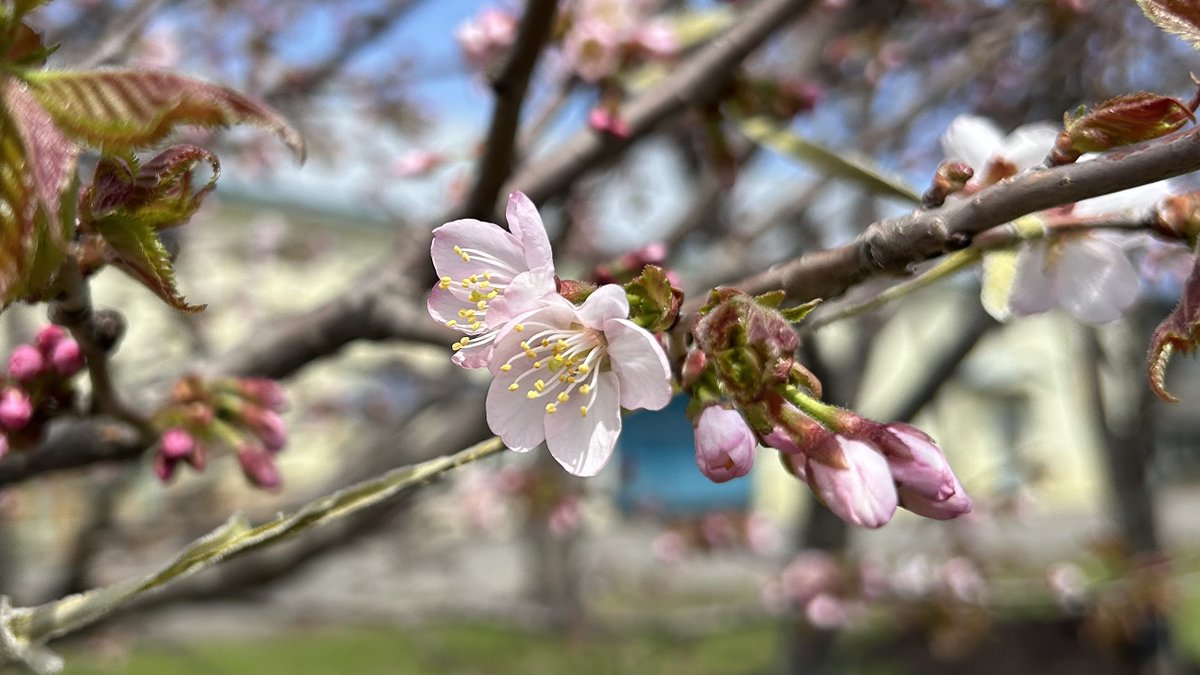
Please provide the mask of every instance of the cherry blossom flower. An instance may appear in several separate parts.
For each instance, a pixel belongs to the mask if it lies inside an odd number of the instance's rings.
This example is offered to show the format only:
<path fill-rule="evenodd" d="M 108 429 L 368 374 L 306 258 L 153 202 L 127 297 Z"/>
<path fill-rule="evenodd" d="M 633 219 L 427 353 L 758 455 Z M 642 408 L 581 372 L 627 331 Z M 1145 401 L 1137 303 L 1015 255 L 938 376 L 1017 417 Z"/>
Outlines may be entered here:
<path fill-rule="evenodd" d="M 424 176 L 445 162 L 446 157 L 440 153 L 422 149 L 412 149 L 399 157 L 392 163 L 392 172 L 399 178 L 412 178 Z"/>
<path fill-rule="evenodd" d="M 453 346 L 455 363 L 466 368 L 478 368 L 487 365 L 495 338 L 508 321 L 519 314 L 539 307 L 544 298 L 555 294 L 554 266 L 549 242 L 544 226 L 535 206 L 523 193 L 514 192 L 508 201 L 507 220 L 512 233 L 494 224 L 471 219 L 453 221 L 434 229 L 431 250 L 434 267 L 440 279 L 428 299 L 428 311 L 434 319 L 449 327 L 467 334 Z"/>
<path fill-rule="evenodd" d="M 1148 235 L 1107 232 L 1089 232 L 1080 234 L 1026 242 L 1015 255 L 1010 252 L 993 252 L 985 255 L 983 267 L 985 292 L 984 307 L 997 320 L 1042 313 L 1059 307 L 1081 322 L 1100 325 L 1117 319 L 1138 299 L 1140 277 L 1128 258 L 1131 251 L 1150 246 Z M 1037 165 L 1053 147 L 1059 127 L 1044 122 L 1023 126 L 1005 137 L 993 123 L 983 118 L 965 115 L 955 118 L 941 139 L 946 159 L 964 161 L 976 169 L 976 178 L 969 183 L 966 194 Z M 1053 217 L 1093 218 L 1138 217 L 1170 193 L 1168 182 L 1162 181 L 1080 202 L 1053 212 Z M 1030 215 L 1032 225 L 1046 222 L 1051 216 L 1050 212 Z M 1002 294 L 989 294 L 987 289 L 1000 288 L 1012 283 Z"/>
<path fill-rule="evenodd" d="M 515 41 L 518 27 L 517 17 L 511 13 L 492 7 L 487 7 L 480 11 L 478 15 L 461 24 L 456 31 L 455 35 L 464 57 L 471 66 L 480 70 L 488 68 L 496 59 L 507 51 Z"/>
<path fill-rule="evenodd" d="M 754 434 L 739 412 L 716 405 L 707 407 L 697 416 L 695 424 L 695 440 L 696 462 L 701 472 L 713 482 L 720 483 L 748 474 L 752 467 L 757 444 Z"/>
<path fill-rule="evenodd" d="M 660 410 L 671 400 L 671 377 L 666 356 L 654 336 L 628 319 L 630 309 L 624 289 L 613 284 L 599 287 L 578 307 L 559 295 L 542 296 L 540 307 L 516 317 L 498 333 L 489 367 L 495 377 L 488 392 L 486 406 L 488 425 L 511 449 L 525 453 L 545 441 L 553 457 L 572 474 L 589 477 L 600 471 L 609 460 L 621 428 L 620 408 Z"/>

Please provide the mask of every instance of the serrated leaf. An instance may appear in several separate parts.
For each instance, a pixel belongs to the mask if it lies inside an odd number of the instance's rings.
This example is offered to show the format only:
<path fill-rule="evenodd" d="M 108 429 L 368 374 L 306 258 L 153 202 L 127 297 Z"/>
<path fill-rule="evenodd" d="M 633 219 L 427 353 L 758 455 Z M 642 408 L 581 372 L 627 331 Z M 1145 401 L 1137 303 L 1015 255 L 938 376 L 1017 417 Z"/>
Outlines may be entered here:
<path fill-rule="evenodd" d="M 60 131 L 51 117 L 28 92 L 25 84 L 13 78 L 6 78 L 2 93 L 5 105 L 24 150 L 27 175 L 32 178 L 35 195 L 47 214 L 58 214 L 60 207 L 60 199 L 76 175 L 79 151 L 78 147 Z"/>
<path fill-rule="evenodd" d="M 1169 316 L 1157 327 L 1152 337 L 1148 353 L 1148 372 L 1150 385 L 1155 394 L 1165 401 L 1178 402 L 1178 398 L 1171 394 L 1165 387 L 1165 379 L 1166 369 L 1172 355 L 1176 352 L 1191 354 L 1200 344 L 1200 259 L 1198 259 L 1182 291 L 1179 303 Z"/>
<path fill-rule="evenodd" d="M 1088 110 L 1082 109 L 1075 114 L 1066 114 L 1064 121 L 1064 130 L 1056 142 L 1056 148 L 1062 152 L 1069 152 L 1068 156 L 1072 161 L 1082 153 L 1102 152 L 1113 148 L 1155 139 L 1180 129 L 1189 121 L 1195 121 L 1195 116 L 1185 104 L 1177 99 L 1148 92 L 1138 92 L 1109 99 Z"/>
<path fill-rule="evenodd" d="M 781 315 L 789 322 L 795 324 L 801 322 L 819 305 L 824 301 L 818 298 L 797 306 L 780 310 Z"/>
<path fill-rule="evenodd" d="M 1193 0 L 1136 0 L 1139 6 L 1145 15 L 1161 29 L 1165 31 L 1179 36 L 1186 40 L 1196 47 L 1200 47 L 1200 4 Z"/>
<path fill-rule="evenodd" d="M 104 240 L 108 262 L 141 283 L 174 309 L 189 313 L 201 312 L 207 305 L 190 306 L 179 292 L 176 285 L 170 254 L 163 245 L 152 223 L 132 218 L 117 218 L 111 217 L 95 221 L 92 225 Z"/>
<path fill-rule="evenodd" d="M 185 578 L 228 559 L 293 537 L 317 525 L 363 510 L 428 482 L 439 474 L 503 450 L 504 446 L 498 438 L 493 438 L 454 454 L 392 470 L 381 476 L 353 485 L 311 502 L 292 514 L 285 514 L 254 528 L 240 515 L 190 545 L 164 566 L 145 576 L 67 597 L 35 607 L 10 609 L 5 605 L 0 606 L 0 663 L 19 662 L 43 672 L 58 672 L 62 663 L 41 647 L 48 640 L 74 631 L 111 613 L 144 593 Z"/>
<path fill-rule="evenodd" d="M 763 117 L 753 117 L 738 120 L 742 132 L 753 141 L 780 153 L 788 155 L 830 176 L 848 180 L 871 192 L 887 196 L 899 197 L 914 203 L 920 203 L 921 197 L 916 191 L 901 180 L 890 176 L 873 165 L 869 159 L 850 152 L 832 150 L 789 131 L 770 119 Z"/>
<path fill-rule="evenodd" d="M 109 155 L 148 147 L 160 141 L 176 126 L 226 127 L 236 124 L 255 124 L 276 133 L 303 161 L 305 151 L 302 137 L 281 115 L 269 107 L 230 89 L 167 72 L 112 69 L 88 71 L 31 71 L 21 75 L 29 85 L 30 92 L 46 109 L 65 133 Z"/>
<path fill-rule="evenodd" d="M 176 145 L 168 148 L 150 160 L 138 165 L 116 157 L 103 157 L 97 165 L 92 183 L 84 189 L 81 199 L 81 225 L 87 230 L 96 221 L 102 219 L 118 220 L 127 219 L 146 223 L 158 231 L 186 222 L 197 210 L 206 196 L 212 192 L 220 175 L 220 165 L 216 155 L 203 148 L 191 145 Z M 201 164 L 210 167 L 210 175 L 205 185 L 198 190 L 193 190 L 193 172 Z"/>

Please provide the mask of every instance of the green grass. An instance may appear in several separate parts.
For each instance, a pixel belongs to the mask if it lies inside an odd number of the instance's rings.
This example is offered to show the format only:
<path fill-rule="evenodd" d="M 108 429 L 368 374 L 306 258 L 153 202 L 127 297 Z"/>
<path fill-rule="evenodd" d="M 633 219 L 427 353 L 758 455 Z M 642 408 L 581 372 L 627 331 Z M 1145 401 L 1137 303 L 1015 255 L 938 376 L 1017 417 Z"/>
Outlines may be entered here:
<path fill-rule="evenodd" d="M 357 675 L 561 675 L 606 675 L 616 673 L 635 673 L 639 675 L 732 675 L 768 672 L 777 654 L 778 630 L 772 625 L 753 626 L 698 640 L 685 640 L 658 635 L 641 634 L 620 639 L 593 639 L 575 642 L 549 636 L 529 634 L 492 625 L 457 625 L 392 630 L 329 628 L 252 641 L 195 642 L 182 647 L 140 646 L 125 664 L 100 664 L 86 652 L 67 654 L 67 675 L 193 675 L 252 674 L 257 675 L 307 675 L 351 673 Z"/>

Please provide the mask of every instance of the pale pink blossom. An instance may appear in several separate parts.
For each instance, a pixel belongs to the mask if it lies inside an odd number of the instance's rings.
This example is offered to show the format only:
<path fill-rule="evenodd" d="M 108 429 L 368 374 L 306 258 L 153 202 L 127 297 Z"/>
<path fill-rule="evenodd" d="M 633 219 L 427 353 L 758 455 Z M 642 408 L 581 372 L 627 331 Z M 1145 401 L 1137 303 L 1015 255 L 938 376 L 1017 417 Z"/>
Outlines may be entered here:
<path fill-rule="evenodd" d="M 831 594 L 823 593 L 816 596 L 805 605 L 805 618 L 813 627 L 823 630 L 832 630 L 843 628 L 849 624 L 851 619 L 851 613 L 848 604 L 843 600 Z"/>
<path fill-rule="evenodd" d="M 714 404 L 703 409 L 696 419 L 694 430 L 694 439 L 696 463 L 703 474 L 715 483 L 720 483 L 748 474 L 753 465 L 757 442 L 751 429 L 738 411 Z"/>
<path fill-rule="evenodd" d="M 579 501 L 576 497 L 568 497 L 559 501 L 551 511 L 547 519 L 547 527 L 551 534 L 559 538 L 564 538 L 578 530 L 581 524 L 582 516 Z"/>
<path fill-rule="evenodd" d="M 628 319 L 630 310 L 624 289 L 613 284 L 599 287 L 578 307 L 557 294 L 541 297 L 538 308 L 514 318 L 498 334 L 489 367 L 495 377 L 489 389 L 486 406 L 488 425 L 512 450 L 526 453 L 544 441 L 555 459 L 574 475 L 594 476 L 609 460 L 621 428 L 620 408 L 661 410 L 672 397 L 670 370 L 666 356 L 654 336 Z"/>
<path fill-rule="evenodd" d="M 782 571 L 780 578 L 783 593 L 794 603 L 801 605 L 807 602 L 817 595 L 835 588 L 841 579 L 841 572 L 836 557 L 825 551 L 813 549 L 800 552 Z"/>
<path fill-rule="evenodd" d="M 603 21 L 589 19 L 576 24 L 565 38 L 563 55 L 571 68 L 584 82 L 595 83 L 615 73 L 621 61 L 622 36 L 618 29 Z"/>
<path fill-rule="evenodd" d="M 679 563 L 685 558 L 689 548 L 688 544 L 684 537 L 677 531 L 669 530 L 655 537 L 652 543 L 652 549 L 656 558 L 663 562 L 673 564 Z"/>
<path fill-rule="evenodd" d="M 1062 562 L 1052 565 L 1047 571 L 1047 582 L 1057 601 L 1063 608 L 1079 608 L 1086 598 L 1087 586 L 1087 577 L 1083 570 L 1076 564 L 1067 562 Z"/>
<path fill-rule="evenodd" d="M 636 31 L 633 37 L 633 44 L 643 54 L 651 58 L 665 59 L 674 57 L 678 54 L 681 46 L 677 32 L 668 22 L 660 19 L 651 19 Z"/>
<path fill-rule="evenodd" d="M 496 59 L 505 54 L 515 41 L 518 27 L 517 17 L 511 13 L 494 7 L 486 7 L 479 14 L 460 25 L 454 33 L 465 59 L 472 67 L 482 70 L 491 66 Z"/>
<path fill-rule="evenodd" d="M 410 178 L 423 176 L 439 166 L 445 161 L 445 155 L 422 149 L 414 149 L 398 157 L 392 164 L 392 173 L 401 178 Z"/>
<path fill-rule="evenodd" d="M 547 297 L 555 295 L 554 266 L 548 237 L 537 209 L 523 193 L 514 192 L 508 201 L 507 218 L 511 233 L 494 224 L 471 219 L 453 221 L 435 229 L 431 250 L 434 266 L 440 280 L 429 295 L 428 310 L 433 318 L 449 327 L 467 334 L 454 345 L 454 362 L 462 367 L 477 368 L 488 365 L 496 337 L 513 317 L 541 306 Z"/>
<path fill-rule="evenodd" d="M 777 523 L 772 518 L 755 512 L 747 517 L 745 523 L 745 538 L 747 548 L 753 553 L 760 556 L 773 556 L 782 551 L 784 546 L 784 538 Z"/>
<path fill-rule="evenodd" d="M 975 562 L 968 558 L 961 556 L 956 556 L 945 561 L 942 565 L 940 570 L 943 583 L 948 591 L 959 601 L 971 603 L 981 603 L 987 598 L 987 588 L 986 581 Z"/>

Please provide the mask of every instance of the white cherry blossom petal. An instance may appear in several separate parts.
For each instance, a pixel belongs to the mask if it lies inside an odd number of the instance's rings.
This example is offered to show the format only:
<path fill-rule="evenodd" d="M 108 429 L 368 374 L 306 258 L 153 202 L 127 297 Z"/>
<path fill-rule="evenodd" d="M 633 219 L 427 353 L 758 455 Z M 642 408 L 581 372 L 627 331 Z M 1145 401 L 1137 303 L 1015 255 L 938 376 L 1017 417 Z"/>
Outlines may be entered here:
<path fill-rule="evenodd" d="M 1000 150 L 1003 139 L 1002 133 L 996 125 L 986 118 L 970 115 L 960 115 L 954 119 L 941 137 L 942 150 L 947 160 L 965 162 L 978 172 L 983 171 L 990 159 Z"/>
<path fill-rule="evenodd" d="M 506 282 L 521 272 L 528 269 L 520 242 L 514 235 L 494 224 L 471 219 L 462 219 L 434 228 L 431 255 L 438 277 L 448 277 L 457 282 L 472 275 L 488 271 Z M 481 253 L 472 259 L 472 251 Z"/>
<path fill-rule="evenodd" d="M 1159 181 L 1075 203 L 1072 214 L 1079 217 L 1093 217 L 1126 215 L 1136 217 L 1149 213 L 1159 201 L 1171 194 L 1170 181 Z"/>
<path fill-rule="evenodd" d="M 1054 308 L 1056 303 L 1054 280 L 1048 267 L 1047 252 L 1048 246 L 1043 241 L 1022 246 L 1018 254 L 1013 285 L 1009 300 L 1009 308 L 1014 315 L 1025 316 L 1043 313 Z"/>
<path fill-rule="evenodd" d="M 1136 301 L 1139 291 L 1139 281 L 1137 273 L 1121 248 L 1114 243 L 1086 236 L 1071 242 L 1064 242 L 1055 276 L 1055 290 L 1060 306 L 1081 322 L 1097 325 L 1117 320 Z"/>
<path fill-rule="evenodd" d="M 534 399 L 529 399 L 523 391 L 513 391 L 509 389 L 520 374 L 520 371 L 498 372 L 489 389 L 486 402 L 486 417 L 489 428 L 500 437 L 507 447 L 518 452 L 526 452 L 540 445 L 545 439 L 545 430 L 542 422 L 544 402 Z"/>
<path fill-rule="evenodd" d="M 665 354 L 652 334 L 627 319 L 609 319 L 603 324 L 613 371 L 620 383 L 620 405 L 628 409 L 641 408 L 652 410 L 662 409 L 670 402 L 672 395 L 670 367 Z"/>
<path fill-rule="evenodd" d="M 1019 173 L 1042 163 L 1053 147 L 1061 130 L 1059 126 L 1045 121 L 1022 126 L 1010 133 L 1001 143 L 998 154 L 1015 166 Z"/>
<path fill-rule="evenodd" d="M 617 377 L 612 372 L 600 373 L 596 381 L 595 395 L 584 414 L 576 407 L 561 406 L 555 413 L 545 415 L 545 432 L 548 449 L 557 461 L 571 474 L 579 476 L 591 476 L 597 474 L 610 460 L 622 426 L 618 400 L 620 393 Z"/>
<path fill-rule="evenodd" d="M 488 305 L 488 325 L 499 325 L 521 314 L 537 308 L 543 304 L 543 299 L 556 293 L 553 268 L 542 267 L 519 274 L 503 288 L 503 293 Z"/>
<path fill-rule="evenodd" d="M 595 290 L 577 310 L 584 326 L 602 331 L 606 320 L 617 318 L 627 318 L 630 313 L 630 309 L 627 297 L 623 288 L 615 284 L 607 284 Z"/>
<path fill-rule="evenodd" d="M 523 192 L 510 193 L 506 215 L 509 228 L 519 241 L 524 251 L 524 260 L 527 268 L 532 269 L 546 267 L 550 268 L 550 277 L 554 276 L 554 265 L 550 243 L 541 217 L 536 207 Z"/>

